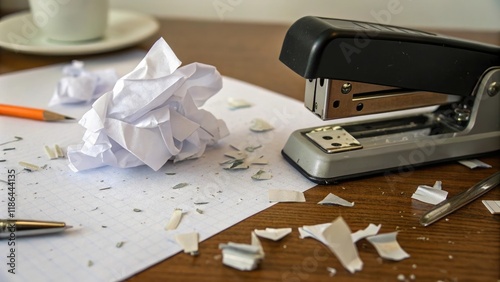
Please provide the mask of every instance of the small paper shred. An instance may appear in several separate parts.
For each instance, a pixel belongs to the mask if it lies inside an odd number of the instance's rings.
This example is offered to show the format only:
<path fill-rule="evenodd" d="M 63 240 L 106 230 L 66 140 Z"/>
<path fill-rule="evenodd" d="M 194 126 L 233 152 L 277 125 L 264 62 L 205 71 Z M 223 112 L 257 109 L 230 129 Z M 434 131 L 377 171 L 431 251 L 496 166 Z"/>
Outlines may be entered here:
<path fill-rule="evenodd" d="M 192 255 L 199 255 L 198 251 L 199 235 L 197 232 L 190 232 L 192 233 L 176 234 L 175 238 L 178 244 L 183 248 L 184 252 L 184 253 L 188 253 Z"/>
<path fill-rule="evenodd" d="M 54 146 L 57 158 L 64 158 L 64 153 L 62 149 L 59 145 L 55 144 L 57 145 Z"/>
<path fill-rule="evenodd" d="M 202 210 L 198 208 L 196 210 L 197 213 L 202 214 L 204 213 L 203 210 Z"/>
<path fill-rule="evenodd" d="M 261 148 L 262 146 L 263 145 L 260 145 L 256 146 L 249 146 L 245 148 L 245 151 L 249 152 L 253 152 L 257 149 Z"/>
<path fill-rule="evenodd" d="M 479 160 L 475 159 L 471 160 L 465 160 L 457 161 L 461 164 L 471 169 L 480 168 L 491 168 L 492 166 Z"/>
<path fill-rule="evenodd" d="M 254 232 L 257 236 L 275 241 L 277 241 L 283 238 L 292 232 L 292 228 L 276 228 L 278 229 L 272 228 L 267 228 L 264 230 L 254 230 Z"/>
<path fill-rule="evenodd" d="M 253 119 L 251 122 L 250 130 L 254 132 L 265 132 L 274 129 L 274 127 L 272 126 L 267 122 L 259 118 L 255 118 L 257 119 Z"/>
<path fill-rule="evenodd" d="M 48 146 L 44 146 L 44 149 L 47 156 L 50 160 L 55 159 L 57 158 L 56 153 Z"/>
<path fill-rule="evenodd" d="M 230 96 L 227 100 L 227 104 L 228 102 L 229 109 L 233 110 L 250 107 L 253 105 L 243 99 L 231 98 Z"/>
<path fill-rule="evenodd" d="M 303 192 L 298 191 L 288 190 L 270 189 L 268 192 L 270 202 L 305 202 L 306 200 L 304 195 Z"/>
<path fill-rule="evenodd" d="M 182 216 L 182 210 L 180 209 L 175 209 L 171 217 L 169 222 L 165 228 L 165 230 L 175 230 L 179 224 L 181 220 Z"/>
<path fill-rule="evenodd" d="M 179 183 L 172 187 L 172 189 L 179 189 L 185 187 L 189 185 L 188 183 Z"/>
<path fill-rule="evenodd" d="M 379 254 L 382 258 L 396 261 L 400 261 L 411 256 L 403 250 L 398 243 L 396 239 L 397 231 L 395 232 L 381 234 L 373 236 L 370 236 L 366 238 L 375 248 Z"/>
<path fill-rule="evenodd" d="M 245 159 L 248 155 L 244 152 L 238 151 L 230 151 L 232 152 L 228 152 L 224 153 L 224 155 L 233 159 L 237 160 L 241 160 Z"/>
<path fill-rule="evenodd" d="M 20 165 L 26 169 L 33 171 L 36 171 L 40 169 L 40 167 L 36 165 L 30 163 L 24 162 L 20 161 L 22 162 L 19 162 L 19 166 Z"/>
<path fill-rule="evenodd" d="M 257 180 L 268 180 L 272 178 L 272 174 L 263 170 L 259 170 L 258 172 L 251 176 L 252 179 Z"/>
<path fill-rule="evenodd" d="M 318 204 L 323 205 L 337 205 L 349 207 L 353 207 L 354 205 L 354 203 L 353 202 L 349 202 L 346 200 L 337 196 L 332 193 L 329 193 L 322 201 L 318 202 Z"/>

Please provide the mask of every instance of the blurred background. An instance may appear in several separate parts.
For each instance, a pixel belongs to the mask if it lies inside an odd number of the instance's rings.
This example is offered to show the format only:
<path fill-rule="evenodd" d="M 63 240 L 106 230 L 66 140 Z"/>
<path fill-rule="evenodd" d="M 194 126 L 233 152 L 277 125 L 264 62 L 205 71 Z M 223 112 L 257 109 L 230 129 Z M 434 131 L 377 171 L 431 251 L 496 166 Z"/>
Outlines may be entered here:
<path fill-rule="evenodd" d="M 281 23 L 287 25 L 304 15 L 312 15 L 350 19 L 419 28 L 444 29 L 455 29 L 475 31 L 500 31 L 500 0 L 443 0 L 439 1 L 433 0 L 302 0 L 161 0 L 111 0 L 111 7 L 117 9 L 128 9 L 154 15 L 161 18 L 207 20 L 211 21 Z M 27 0 L 0 0 L 0 15 L 28 8 Z M 63 1 L 61 0 L 47 0 L 51 1 Z"/>

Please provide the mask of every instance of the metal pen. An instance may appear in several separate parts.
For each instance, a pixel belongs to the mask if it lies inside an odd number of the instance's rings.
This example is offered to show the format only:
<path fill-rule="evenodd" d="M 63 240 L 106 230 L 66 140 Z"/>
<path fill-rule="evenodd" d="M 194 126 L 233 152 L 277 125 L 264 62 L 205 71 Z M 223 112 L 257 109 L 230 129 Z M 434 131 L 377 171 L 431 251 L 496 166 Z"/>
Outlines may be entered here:
<path fill-rule="evenodd" d="M 48 234 L 60 232 L 72 227 L 67 225 L 63 222 L 47 221 L 34 220 L 8 219 L 0 219 L 0 239 L 20 237 L 21 236 L 31 236 Z"/>

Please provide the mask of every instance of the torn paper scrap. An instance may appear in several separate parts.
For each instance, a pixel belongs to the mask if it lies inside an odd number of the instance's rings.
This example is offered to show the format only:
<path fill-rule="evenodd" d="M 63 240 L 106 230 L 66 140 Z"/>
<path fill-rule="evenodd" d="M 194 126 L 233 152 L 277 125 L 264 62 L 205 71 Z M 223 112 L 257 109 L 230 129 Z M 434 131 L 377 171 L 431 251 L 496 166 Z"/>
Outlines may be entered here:
<path fill-rule="evenodd" d="M 370 223 L 368 227 L 362 230 L 358 230 L 358 231 L 351 234 L 352 239 L 354 243 L 355 243 L 360 240 L 367 237 L 376 235 L 379 231 L 381 227 L 381 224 L 377 225 Z"/>
<path fill-rule="evenodd" d="M 325 239 L 330 250 L 334 253 L 341 263 L 349 272 L 353 273 L 362 269 L 363 263 L 360 258 L 357 250 L 356 246 L 352 240 L 351 233 L 349 227 L 342 217 L 338 217 L 337 219 L 332 222 L 332 224 L 323 231 L 322 235 Z"/>
<path fill-rule="evenodd" d="M 239 99 L 231 97 L 230 96 L 227 100 L 229 108 L 229 109 L 233 110 L 238 109 L 250 107 L 252 106 L 252 104 L 243 99 Z"/>
<path fill-rule="evenodd" d="M 257 236 L 275 241 L 277 241 L 283 238 L 292 232 L 292 228 L 280 228 L 274 229 L 276 228 L 267 228 L 264 230 L 254 230 L 254 232 Z"/>
<path fill-rule="evenodd" d="M 260 262 L 264 257 L 264 253 L 260 242 L 252 231 L 252 244 L 246 244 L 236 243 L 230 242 L 226 244 L 220 244 L 218 248 L 222 250 L 222 260 L 223 264 L 234 268 L 239 270 L 246 271 L 254 270 Z"/>
<path fill-rule="evenodd" d="M 440 181 L 436 181 L 436 182 L 433 187 L 432 187 L 425 185 L 419 185 L 414 193 L 411 198 L 414 199 L 427 203 L 436 205 L 445 200 L 448 194 L 448 192 L 441 189 L 441 183 Z"/>
<path fill-rule="evenodd" d="M 398 243 L 396 239 L 397 232 L 392 232 L 390 233 L 386 233 L 368 237 L 366 238 L 376 249 L 379 254 L 382 258 L 396 261 L 400 261 L 411 256 L 403 250 Z"/>
<path fill-rule="evenodd" d="M 303 192 L 290 190 L 270 189 L 268 192 L 270 202 L 304 202 L 306 201 Z"/>
<path fill-rule="evenodd" d="M 328 245 L 327 241 L 325 239 L 322 234 L 325 229 L 329 227 L 332 223 L 330 222 L 328 223 L 319 224 L 315 225 L 312 225 L 300 227 L 298 228 L 299 232 L 299 235 L 301 239 L 308 238 L 308 237 L 313 238 L 321 242 L 326 245 Z"/>
<path fill-rule="evenodd" d="M 471 159 L 473 160 L 465 160 L 457 161 L 461 164 L 470 168 L 470 169 L 481 168 L 491 168 L 492 166 L 488 164 L 476 159 Z"/>
<path fill-rule="evenodd" d="M 180 209 L 175 209 L 169 221 L 169 222 L 165 228 L 165 230 L 175 230 L 179 224 L 181 220 L 182 216 L 182 210 Z"/>
<path fill-rule="evenodd" d="M 222 79 L 215 67 L 199 63 L 193 63 L 179 68 L 180 62 L 162 37 L 152 47 L 135 69 L 118 80 L 112 91 L 106 93 L 93 103 L 92 107 L 81 119 L 79 123 L 86 129 L 83 139 L 83 144 L 69 146 L 67 154 L 71 168 L 74 172 L 108 165 L 123 168 L 147 165 L 157 172 L 168 160 L 179 161 L 201 157 L 206 148 L 229 134 L 225 123 L 206 110 L 199 108 L 222 88 Z"/>
<path fill-rule="evenodd" d="M 250 130 L 256 132 L 263 132 L 268 131 L 274 129 L 274 127 L 264 120 L 259 118 L 255 118 L 257 119 L 253 119 L 251 122 Z"/>
<path fill-rule="evenodd" d="M 500 214 L 500 201 L 496 200 L 483 200 L 482 202 L 485 206 L 490 212 L 492 214 Z"/>
<path fill-rule="evenodd" d="M 329 193 L 322 201 L 318 202 L 318 204 L 323 205 L 337 205 L 349 207 L 353 207 L 354 206 L 354 202 L 349 202 L 346 200 L 331 193 Z"/>
<path fill-rule="evenodd" d="M 71 64 L 64 67 L 62 71 L 63 75 L 57 84 L 55 91 L 49 103 L 49 106 L 60 104 L 83 103 L 88 103 L 98 98 L 105 93 L 113 89 L 113 87 L 118 79 L 118 75 L 114 69 L 108 69 L 93 71 L 88 71 L 84 69 L 84 63 L 80 61 L 74 60 Z"/>
<path fill-rule="evenodd" d="M 175 238 L 178 244 L 183 248 L 184 252 L 193 255 L 197 255 L 198 253 L 199 234 L 196 232 L 189 232 L 191 233 L 176 234 Z"/>
<path fill-rule="evenodd" d="M 255 173 L 255 174 L 251 176 L 252 179 L 259 180 L 268 180 L 272 178 L 272 174 L 269 172 L 262 170 L 260 170 Z"/>

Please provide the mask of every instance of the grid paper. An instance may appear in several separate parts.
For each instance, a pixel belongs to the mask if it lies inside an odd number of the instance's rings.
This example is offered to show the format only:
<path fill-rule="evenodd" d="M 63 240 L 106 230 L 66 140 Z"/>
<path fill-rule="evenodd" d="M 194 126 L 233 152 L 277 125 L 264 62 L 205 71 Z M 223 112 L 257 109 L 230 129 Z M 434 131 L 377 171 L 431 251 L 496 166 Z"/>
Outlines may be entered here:
<path fill-rule="evenodd" d="M 268 189 L 286 189 L 304 191 L 314 186 L 286 163 L 280 153 L 290 133 L 295 129 L 323 124 L 318 118 L 306 111 L 300 102 L 243 82 L 223 77 L 223 90 L 207 101 L 204 108 L 225 121 L 231 134 L 216 145 L 208 147 L 202 158 L 175 163 L 170 162 L 156 172 L 145 166 L 128 169 L 108 167 L 74 173 L 67 167 L 67 159 L 48 160 L 43 147 L 57 144 L 63 148 L 80 142 L 84 129 L 76 123 L 51 123 L 5 117 L 0 117 L 0 143 L 11 140 L 16 136 L 24 137 L 21 141 L 0 146 L 0 174 L 0 180 L 7 181 L 7 169 L 16 169 L 16 218 L 63 221 L 74 227 L 64 233 L 28 238 L 16 238 L 16 275 L 8 273 L 6 263 L 8 252 L 7 240 L 0 241 L 0 281 L 115 281 L 124 279 L 181 251 L 181 247 L 175 242 L 175 234 L 194 231 L 199 232 L 201 241 L 272 205 L 268 201 Z M 45 108 L 60 77 L 62 65 L 46 67 L 0 76 L 0 89 L 5 90 L 0 95 L 1 103 Z M 233 148 L 229 145 L 263 145 L 251 154 L 269 159 L 269 165 L 255 165 L 246 170 L 236 171 L 224 171 L 219 163 L 227 158 L 222 155 Z M 133 69 L 145 52 L 125 52 L 103 59 L 85 62 L 88 70 L 114 67 L 121 76 Z M 77 106 L 56 106 L 51 110 L 79 118 L 91 105 Z M 249 127 L 253 118 L 261 118 L 272 124 L 275 129 L 264 133 L 250 132 Z M 177 230 L 164 230 L 175 208 L 180 208 L 185 212 Z M 0 218 L 7 216 L 7 184 L 0 182 Z M 231 111 L 226 103 L 229 97 L 246 100 L 254 106 Z M 261 168 L 272 173 L 273 179 L 265 181 L 255 181 L 250 178 Z M 46 167 L 38 171 L 26 172 L 18 164 L 19 160 Z M 183 181 L 190 184 L 178 190 L 171 187 Z M 194 205 L 199 199 L 209 202 L 203 205 Z M 117 242 L 125 242 L 121 248 L 116 247 Z M 16 148 L 9 151 L 1 151 L 8 147 Z M 197 208 L 203 210 L 202 214 L 195 212 Z"/>

